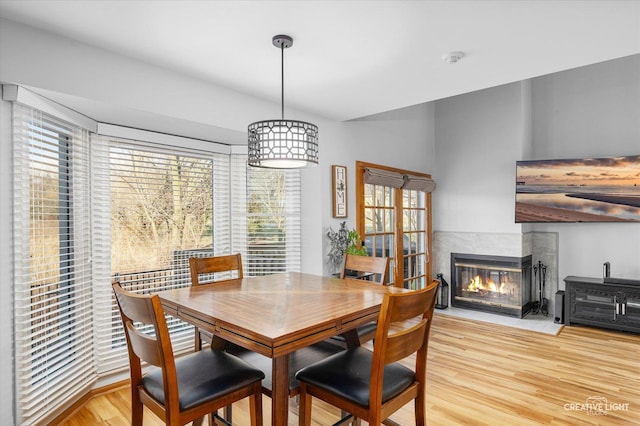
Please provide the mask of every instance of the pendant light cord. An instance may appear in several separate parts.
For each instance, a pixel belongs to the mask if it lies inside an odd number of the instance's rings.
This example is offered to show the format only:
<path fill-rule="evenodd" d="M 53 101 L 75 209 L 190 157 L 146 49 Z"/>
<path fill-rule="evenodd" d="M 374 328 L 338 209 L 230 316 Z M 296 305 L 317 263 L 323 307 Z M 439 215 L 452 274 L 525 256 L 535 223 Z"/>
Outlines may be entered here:
<path fill-rule="evenodd" d="M 281 52 L 281 117 L 283 121 L 284 119 L 284 44 L 280 44 Z"/>

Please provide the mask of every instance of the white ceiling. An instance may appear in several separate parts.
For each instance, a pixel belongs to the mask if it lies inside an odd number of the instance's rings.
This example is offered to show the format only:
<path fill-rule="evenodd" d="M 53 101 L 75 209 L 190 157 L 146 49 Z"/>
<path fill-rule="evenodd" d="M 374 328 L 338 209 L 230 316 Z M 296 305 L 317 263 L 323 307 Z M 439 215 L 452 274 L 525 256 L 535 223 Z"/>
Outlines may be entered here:
<path fill-rule="evenodd" d="M 336 120 L 348 120 L 589 64 L 640 53 L 640 1 L 254 1 L 62 1 L 0 0 L 0 16 L 170 69 L 270 101 L 280 102 L 280 53 L 271 43 L 272 36 L 283 33 L 294 37 L 294 47 L 285 51 L 285 105 Z M 447 64 L 441 58 L 446 52 L 465 51 L 465 57 L 456 64 Z"/>

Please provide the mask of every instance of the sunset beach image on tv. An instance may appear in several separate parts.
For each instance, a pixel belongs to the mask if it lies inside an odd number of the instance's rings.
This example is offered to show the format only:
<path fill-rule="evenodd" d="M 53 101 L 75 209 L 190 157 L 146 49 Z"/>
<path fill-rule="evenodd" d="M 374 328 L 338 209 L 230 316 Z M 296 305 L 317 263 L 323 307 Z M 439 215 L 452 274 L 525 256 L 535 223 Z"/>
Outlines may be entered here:
<path fill-rule="evenodd" d="M 515 219 L 516 223 L 538 222 L 640 222 L 640 154 L 635 156 L 566 160 L 551 160 L 517 161 L 516 166 L 516 204 Z"/>

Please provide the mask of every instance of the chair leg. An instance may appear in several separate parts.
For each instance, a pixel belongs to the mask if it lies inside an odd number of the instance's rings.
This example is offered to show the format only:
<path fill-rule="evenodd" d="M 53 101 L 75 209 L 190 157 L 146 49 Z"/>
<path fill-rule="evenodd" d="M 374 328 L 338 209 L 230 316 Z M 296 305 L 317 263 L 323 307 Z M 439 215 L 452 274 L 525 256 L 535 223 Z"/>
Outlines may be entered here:
<path fill-rule="evenodd" d="M 416 426 L 425 426 L 426 422 L 426 413 L 424 393 L 419 392 L 414 402 L 415 406 L 414 408 L 415 412 L 415 422 Z"/>
<path fill-rule="evenodd" d="M 142 402 L 140 400 L 136 395 L 132 399 L 132 409 L 131 426 L 143 426 L 143 410 L 144 410 Z"/>
<path fill-rule="evenodd" d="M 303 383 L 300 384 L 299 399 L 299 426 L 311 426 L 311 415 L 312 397 L 306 393 L 306 385 Z"/>
<path fill-rule="evenodd" d="M 335 426 L 341 426 L 346 425 L 353 426 L 357 426 L 361 425 L 361 420 L 353 415 L 342 410 L 341 413 L 341 419 L 337 422 L 332 425 Z"/>
<path fill-rule="evenodd" d="M 224 418 L 227 422 L 232 423 L 232 406 L 231 404 L 224 407 Z"/>
<path fill-rule="evenodd" d="M 250 398 L 249 405 L 250 403 L 250 420 L 252 426 L 263 426 L 262 400 L 262 386 L 259 381 L 254 388 L 254 394 Z M 230 411 L 230 405 L 229 408 Z"/>
<path fill-rule="evenodd" d="M 202 343 L 199 330 L 196 327 L 195 331 L 194 344 L 194 352 L 197 352 L 201 350 L 202 348 Z"/>

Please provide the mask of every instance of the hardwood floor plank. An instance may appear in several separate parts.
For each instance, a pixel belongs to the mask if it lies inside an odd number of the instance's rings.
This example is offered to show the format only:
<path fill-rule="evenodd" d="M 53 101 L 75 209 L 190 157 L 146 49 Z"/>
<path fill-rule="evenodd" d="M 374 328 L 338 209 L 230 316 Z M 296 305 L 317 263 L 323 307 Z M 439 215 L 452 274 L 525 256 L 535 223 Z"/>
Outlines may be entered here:
<path fill-rule="evenodd" d="M 426 407 L 428 426 L 481 425 L 558 425 L 562 426 L 587 425 L 638 425 L 640 420 L 640 336 L 579 326 L 566 327 L 556 336 L 444 315 L 435 314 L 428 355 Z M 129 390 L 124 388 L 94 398 L 60 424 L 67 426 L 86 425 L 129 425 Z M 335 408 L 314 400 L 312 425 L 329 425 L 338 420 L 339 413 Z M 398 423 L 407 426 L 414 425 L 412 405 L 407 405 L 391 417 Z M 248 424 L 248 405 L 244 401 L 234 406 L 234 424 L 240 426 Z M 603 413 L 591 413 L 581 409 L 591 398 L 599 398 L 609 404 Z M 151 413 L 145 410 L 145 426 L 152 426 L 164 424 Z M 297 409 L 293 400 L 290 406 L 289 426 L 297 425 Z M 271 401 L 265 397 L 263 406 L 266 420 L 270 415 Z"/>

